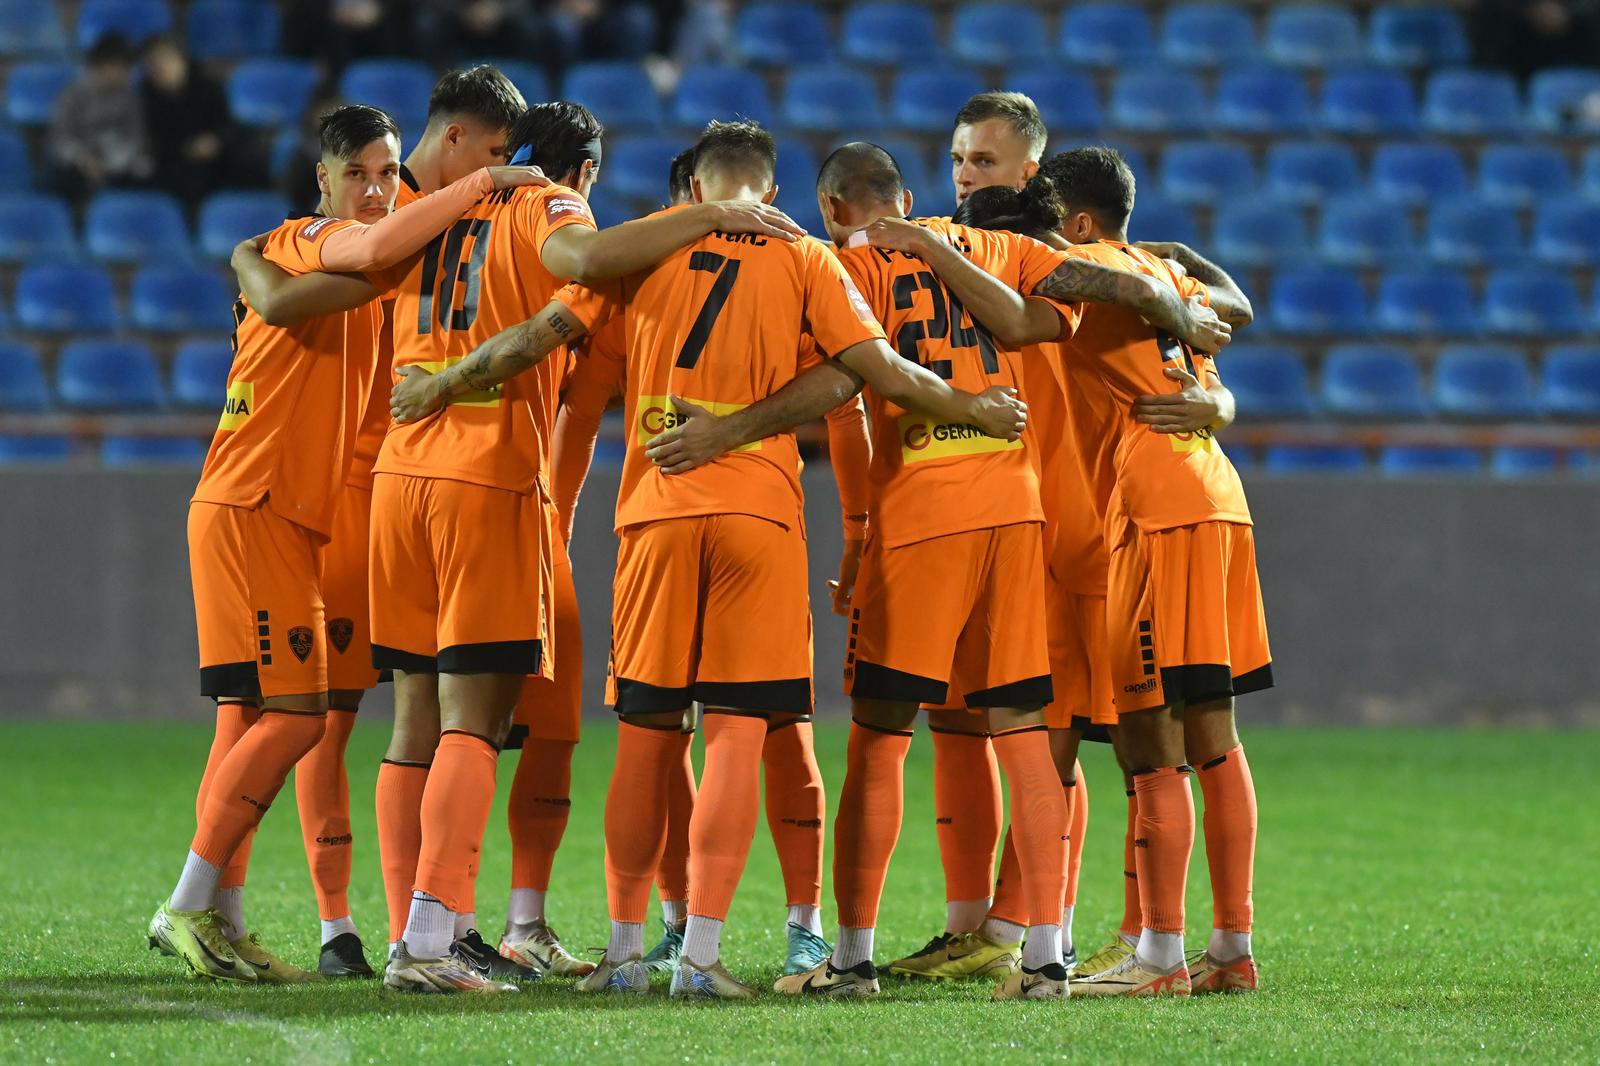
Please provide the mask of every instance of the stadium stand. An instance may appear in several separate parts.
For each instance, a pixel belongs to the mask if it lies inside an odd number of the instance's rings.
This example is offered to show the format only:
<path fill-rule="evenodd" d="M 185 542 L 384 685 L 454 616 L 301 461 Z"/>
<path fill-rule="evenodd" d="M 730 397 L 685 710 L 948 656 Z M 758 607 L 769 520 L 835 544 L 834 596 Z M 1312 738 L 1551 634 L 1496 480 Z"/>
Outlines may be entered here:
<path fill-rule="evenodd" d="M 1372 345 L 1342 345 L 1329 350 L 1323 365 L 1321 403 L 1324 410 L 1341 417 L 1374 419 L 1413 418 L 1422 416 L 1428 412 L 1417 363 L 1403 352 L 1392 347 Z"/>
<path fill-rule="evenodd" d="M 934 61 L 941 52 L 933 13 L 921 5 L 910 3 L 869 3 L 847 9 L 841 25 L 841 52 L 847 60 L 881 66 L 896 66 Z"/>
<path fill-rule="evenodd" d="M 0 342 L 0 414 L 29 414 L 45 412 L 51 405 L 51 398 L 39 354 L 32 346 L 12 341 Z"/>
<path fill-rule="evenodd" d="M 111 277 L 101 267 L 72 263 L 44 263 L 26 266 L 18 276 L 15 287 L 14 310 L 17 323 L 24 330 L 51 334 L 102 333 L 114 330 L 121 322 Z"/>
<path fill-rule="evenodd" d="M 1472 292 L 1466 277 L 1456 272 L 1442 269 L 1426 270 L 1407 269 L 1386 273 L 1380 280 L 1374 311 L 1375 327 L 1382 333 L 1419 338 L 1464 336 L 1478 332 L 1479 324 Z"/>
<path fill-rule="evenodd" d="M 977 3 L 961 6 L 954 14 L 949 38 L 954 57 L 960 61 L 980 65 L 995 66 L 1038 61 L 1046 57 L 1048 36 L 1041 13 L 1032 5 L 1017 3 Z"/>
<path fill-rule="evenodd" d="M 114 190 L 100 193 L 89 203 L 84 222 L 85 245 L 91 256 L 103 262 L 118 264 L 134 264 L 147 260 L 168 262 L 190 258 L 191 250 L 188 229 L 182 208 L 174 198 L 163 192 Z"/>
<path fill-rule="evenodd" d="M 71 216 L 64 202 L 53 196 L 31 193 L 13 193 L 0 196 L 0 263 L 21 264 L 47 259 L 69 259 L 75 257 L 77 250 L 76 237 Z"/>
<path fill-rule="evenodd" d="M 1264 49 L 1266 57 L 1274 62 L 1296 67 L 1325 68 L 1351 63 L 1360 58 L 1362 50 L 1360 25 L 1353 13 L 1345 7 L 1326 4 L 1301 4 L 1276 7 L 1269 14 L 1265 26 Z"/>
<path fill-rule="evenodd" d="M 1237 7 L 1215 3 L 1186 3 L 1170 7 L 1162 20 L 1159 47 L 1162 58 L 1170 62 L 1197 67 L 1211 67 L 1251 60 L 1256 50 L 1255 30 L 1249 14 Z"/>
<path fill-rule="evenodd" d="M 562 85 L 562 97 L 584 104 L 597 114 L 605 116 L 603 120 L 608 128 L 653 130 L 661 126 L 662 114 L 653 84 L 643 66 L 629 61 L 609 61 L 578 64 L 568 71 Z"/>
<path fill-rule="evenodd" d="M 82 412 L 113 411 L 147 413 L 164 407 L 164 392 L 155 356 L 147 346 L 131 342 L 112 340 L 85 340 L 68 343 L 61 352 L 56 375 L 56 393 L 65 409 Z"/>

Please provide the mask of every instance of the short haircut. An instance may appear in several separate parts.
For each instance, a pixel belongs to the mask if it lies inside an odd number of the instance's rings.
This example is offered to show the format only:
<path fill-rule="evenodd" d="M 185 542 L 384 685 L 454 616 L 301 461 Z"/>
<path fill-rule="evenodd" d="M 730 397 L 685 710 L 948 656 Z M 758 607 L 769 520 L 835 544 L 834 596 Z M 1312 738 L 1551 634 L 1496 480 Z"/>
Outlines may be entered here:
<path fill-rule="evenodd" d="M 969 99 L 957 113 L 954 126 L 972 125 L 994 119 L 1004 120 L 1015 134 L 1025 140 L 1029 147 L 1029 158 L 1037 160 L 1044 151 L 1047 139 L 1047 130 L 1039 110 L 1031 98 L 1020 92 L 992 91 L 978 94 Z"/>
<path fill-rule="evenodd" d="M 1050 179 L 1042 174 L 1029 180 L 1021 191 L 1005 186 L 994 186 L 974 190 L 958 207 L 952 219 L 955 223 L 990 230 L 1005 230 L 1040 239 L 1058 229 L 1065 215 L 1065 210 Z"/>
<path fill-rule="evenodd" d="M 1134 205 L 1136 190 L 1135 177 L 1120 153 L 1107 146 L 1086 146 L 1057 154 L 1041 164 L 1040 172 L 1052 181 L 1061 200 L 1069 210 L 1088 212 L 1102 228 L 1115 232 L 1125 230 Z"/>
<path fill-rule="evenodd" d="M 452 70 L 438 80 L 430 97 L 427 115 L 428 123 L 451 116 L 474 117 L 490 130 L 509 130 L 527 108 L 523 95 L 511 81 L 495 66 L 484 64 L 465 69 Z"/>
<path fill-rule="evenodd" d="M 845 144 L 830 154 L 821 166 L 818 177 L 818 191 L 831 198 L 855 205 L 883 204 L 898 204 L 904 193 L 903 175 L 897 162 L 887 150 L 870 142 L 858 141 Z"/>
<path fill-rule="evenodd" d="M 400 133 L 396 124 L 386 113 L 376 108 L 364 105 L 344 105 L 324 114 L 319 121 L 320 151 L 322 156 L 346 160 L 352 159 L 366 146 L 376 140 L 391 136 L 399 143 Z"/>
<path fill-rule="evenodd" d="M 673 203 L 687 203 L 693 198 L 692 183 L 695 165 L 695 149 L 692 145 L 674 157 L 669 167 L 669 200 Z"/>
<path fill-rule="evenodd" d="M 692 150 L 694 172 L 723 173 L 730 172 L 764 178 L 770 185 L 775 178 L 777 152 L 775 140 L 769 132 L 753 121 L 742 120 L 731 122 L 712 121 L 708 124 Z"/>
<path fill-rule="evenodd" d="M 558 180 L 579 169 L 584 160 L 599 158 L 594 143 L 602 137 L 605 129 L 594 114 L 581 104 L 568 101 L 553 101 L 532 105 L 513 123 L 507 143 L 507 158 L 512 158 L 523 146 L 530 149 L 527 165 L 538 166 L 551 180 Z"/>
<path fill-rule="evenodd" d="M 127 37 L 119 31 L 110 30 L 97 37 L 85 54 L 86 65 L 91 67 L 115 64 L 131 66 L 136 62 L 137 56 L 135 50 Z"/>

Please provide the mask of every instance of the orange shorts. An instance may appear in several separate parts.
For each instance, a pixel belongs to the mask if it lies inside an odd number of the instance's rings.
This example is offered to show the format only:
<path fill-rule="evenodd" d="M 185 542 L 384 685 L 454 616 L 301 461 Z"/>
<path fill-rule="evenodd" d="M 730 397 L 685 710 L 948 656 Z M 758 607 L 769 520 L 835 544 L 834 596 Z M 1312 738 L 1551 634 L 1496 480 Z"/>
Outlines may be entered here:
<path fill-rule="evenodd" d="M 368 579 L 368 539 L 372 492 L 368 487 L 345 485 L 335 515 L 331 539 L 321 550 L 321 587 L 325 605 L 328 658 L 328 686 L 331 691 L 364 691 L 377 685 L 380 672 L 372 666 Z"/>
<path fill-rule="evenodd" d="M 1271 658 L 1255 561 L 1252 526 L 1216 520 L 1148 533 L 1124 516 L 1109 543 L 1107 629 L 1116 711 L 1120 714 L 1173 704 L 1226 698 L 1272 687 Z"/>
<path fill-rule="evenodd" d="M 854 594 L 844 687 L 851 697 L 942 705 L 952 686 L 971 708 L 1020 707 L 1049 703 L 1051 694 L 1046 633 L 1041 524 L 1021 523 L 947 535 L 889 549 L 869 533 Z"/>
<path fill-rule="evenodd" d="M 544 517 L 542 497 L 451 480 L 379 473 L 374 478 L 370 540 L 371 610 L 374 667 L 412 673 L 485 673 L 528 674 L 540 672 L 544 634 Z"/>
<path fill-rule="evenodd" d="M 525 680 L 513 717 L 513 728 L 504 746 L 507 750 L 520 747 L 525 737 L 577 743 L 579 735 L 583 682 L 583 654 L 579 607 L 569 559 L 565 549 L 558 545 L 552 553 L 553 571 L 552 625 L 553 633 L 553 680 L 533 674 Z"/>
<path fill-rule="evenodd" d="M 265 502 L 252 509 L 193 501 L 188 514 L 188 544 L 198 632 L 201 691 L 206 697 L 252 699 L 326 692 L 328 685 L 323 603 L 318 580 L 319 539 L 311 531 L 274 513 Z"/>
<path fill-rule="evenodd" d="M 685 710 L 693 700 L 714 708 L 807 714 L 812 710 L 812 638 L 804 532 L 766 519 L 740 514 L 714 514 L 661 520 L 622 529 L 614 587 L 611 663 L 607 697 L 618 713 L 670 713 Z"/>
<path fill-rule="evenodd" d="M 1054 699 L 1044 714 L 1050 728 L 1072 728 L 1100 734 L 1095 739 L 1109 739 L 1102 728 L 1117 724 L 1106 635 L 1106 596 L 1084 595 L 1068 591 L 1047 575 L 1047 629 Z"/>

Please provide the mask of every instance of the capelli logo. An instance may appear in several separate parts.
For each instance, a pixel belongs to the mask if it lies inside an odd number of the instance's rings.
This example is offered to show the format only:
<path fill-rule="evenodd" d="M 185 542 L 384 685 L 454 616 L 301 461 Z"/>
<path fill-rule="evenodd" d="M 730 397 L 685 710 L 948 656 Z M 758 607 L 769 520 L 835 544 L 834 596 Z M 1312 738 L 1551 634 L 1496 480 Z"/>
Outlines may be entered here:
<path fill-rule="evenodd" d="M 1123 686 L 1122 691 L 1127 694 L 1142 694 L 1151 692 L 1155 690 L 1157 683 L 1157 679 L 1153 678 L 1136 684 Z"/>

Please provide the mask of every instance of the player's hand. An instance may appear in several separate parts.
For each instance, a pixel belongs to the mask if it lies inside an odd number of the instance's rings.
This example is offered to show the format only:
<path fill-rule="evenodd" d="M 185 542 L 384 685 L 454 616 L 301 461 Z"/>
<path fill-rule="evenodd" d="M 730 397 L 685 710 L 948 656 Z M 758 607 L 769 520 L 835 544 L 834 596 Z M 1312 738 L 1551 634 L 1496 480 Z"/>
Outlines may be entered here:
<path fill-rule="evenodd" d="M 442 409 L 445 405 L 443 392 L 438 387 L 435 375 L 414 364 L 400 367 L 397 372 L 401 380 L 392 387 L 390 402 L 391 414 L 396 422 L 402 424 L 417 422 Z"/>
<path fill-rule="evenodd" d="M 488 168 L 496 191 L 523 186 L 548 186 L 552 183 L 540 168 L 532 166 L 497 166 Z"/>
<path fill-rule="evenodd" d="M 1196 350 L 1213 354 L 1221 350 L 1231 339 L 1231 325 L 1218 317 L 1215 311 L 1206 305 L 1202 296 L 1195 294 L 1185 302 L 1185 312 L 1175 333 L 1178 339 Z"/>
<path fill-rule="evenodd" d="M 1026 426 L 1027 416 L 1027 405 L 1018 398 L 1017 390 L 1008 386 L 993 386 L 974 397 L 972 418 L 969 420 L 987 435 L 1008 441 L 1018 439 Z"/>
<path fill-rule="evenodd" d="M 1150 426 L 1154 432 L 1166 434 L 1195 431 L 1210 428 L 1219 417 L 1220 407 L 1216 399 L 1191 373 L 1180 367 L 1172 366 L 1163 371 L 1166 377 L 1182 386 L 1180 391 L 1174 393 L 1140 396 L 1133 403 L 1132 412 L 1136 421 Z"/>
<path fill-rule="evenodd" d="M 920 251 L 931 233 L 925 228 L 904 219 L 881 217 L 865 227 L 866 241 L 870 246 L 914 254 Z"/>
<path fill-rule="evenodd" d="M 711 204 L 703 205 L 712 211 L 715 230 L 728 233 L 743 232 L 760 234 L 792 242 L 806 235 L 807 231 L 782 211 L 770 205 L 751 201 L 721 201 Z"/>
<path fill-rule="evenodd" d="M 857 539 L 846 539 L 842 553 L 838 580 L 827 582 L 832 602 L 832 609 L 835 614 L 848 617 L 854 587 L 859 571 L 864 541 Z"/>
<path fill-rule="evenodd" d="M 653 437 L 647 442 L 646 455 L 666 475 L 685 473 L 709 462 L 729 450 L 732 444 L 725 439 L 720 427 L 721 419 L 700 406 L 673 395 L 670 400 L 679 418 L 675 427 Z"/>

